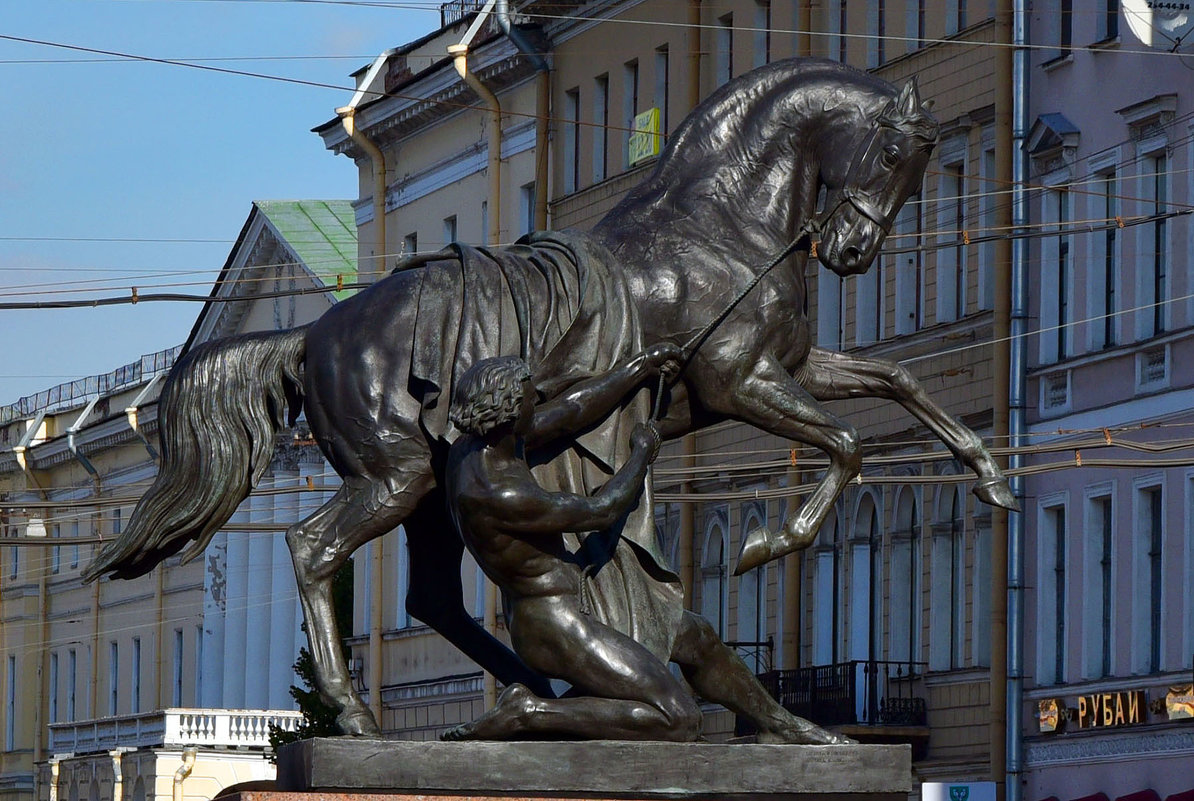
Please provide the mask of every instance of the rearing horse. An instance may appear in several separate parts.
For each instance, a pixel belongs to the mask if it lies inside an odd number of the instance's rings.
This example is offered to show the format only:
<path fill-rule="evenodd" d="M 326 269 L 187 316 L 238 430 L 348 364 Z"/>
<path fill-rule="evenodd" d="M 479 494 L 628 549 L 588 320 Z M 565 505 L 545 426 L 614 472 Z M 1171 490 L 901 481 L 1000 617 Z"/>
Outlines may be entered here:
<path fill-rule="evenodd" d="M 939 436 L 979 477 L 974 491 L 985 502 L 1014 507 L 1006 482 L 978 437 L 937 407 L 906 370 L 885 361 L 859 358 L 814 347 L 805 313 L 807 244 L 818 236 L 818 259 L 841 276 L 861 272 L 873 262 L 899 208 L 920 182 L 938 131 L 911 82 L 902 89 L 831 61 L 793 60 L 770 64 L 730 82 L 697 107 L 672 136 L 653 174 L 586 235 L 575 237 L 580 250 L 613 256 L 604 281 L 559 279 L 559 263 L 521 244 L 490 255 L 526 257 L 525 273 L 505 262 L 503 282 L 528 286 L 550 278 L 579 293 L 579 303 L 523 304 L 509 324 L 517 334 L 504 339 L 483 290 L 462 307 L 443 306 L 458 284 L 478 280 L 460 269 L 463 247 L 391 276 L 337 305 L 309 327 L 216 340 L 193 349 L 175 366 L 159 398 L 163 464 L 121 537 L 103 550 L 85 574 L 132 578 L 189 545 L 185 558 L 199 554 L 267 470 L 287 406 L 292 421 L 304 407 L 312 433 L 344 483 L 331 500 L 287 532 L 321 694 L 339 709 L 338 725 L 347 734 L 378 734 L 378 726 L 351 686 L 332 612 L 331 578 L 357 547 L 404 524 L 411 554 L 407 609 L 504 682 L 529 684 L 539 695 L 550 691 L 511 652 L 483 631 L 463 607 L 459 566 L 464 545 L 448 523 L 438 479 L 451 431 L 427 421 L 454 377 L 480 358 L 517 352 L 536 367 L 536 385 L 564 388 L 578 370 L 557 357 L 583 313 L 593 319 L 593 298 L 608 299 L 624 343 L 691 343 L 687 364 L 668 401 L 661 428 L 669 438 L 729 419 L 825 450 L 832 466 L 779 536 L 755 533 L 745 542 L 738 572 L 808 545 L 844 485 L 861 470 L 857 432 L 819 405 L 830 399 L 870 396 L 897 400 Z M 427 330 L 467 340 L 444 365 L 442 386 L 432 387 L 411 365 L 422 364 Z M 726 309 L 725 297 L 747 286 L 774 260 L 744 302 Z M 827 199 L 819 215 L 816 202 L 823 188 Z"/>

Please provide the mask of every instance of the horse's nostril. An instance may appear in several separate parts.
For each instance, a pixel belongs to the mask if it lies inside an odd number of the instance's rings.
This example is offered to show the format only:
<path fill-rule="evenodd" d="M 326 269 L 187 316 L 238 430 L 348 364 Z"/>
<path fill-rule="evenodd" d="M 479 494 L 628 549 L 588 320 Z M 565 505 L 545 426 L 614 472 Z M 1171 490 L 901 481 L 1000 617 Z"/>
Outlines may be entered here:
<path fill-rule="evenodd" d="M 860 249 L 854 246 L 849 246 L 844 249 L 842 256 L 843 263 L 849 267 L 856 267 L 862 259 L 862 253 Z"/>

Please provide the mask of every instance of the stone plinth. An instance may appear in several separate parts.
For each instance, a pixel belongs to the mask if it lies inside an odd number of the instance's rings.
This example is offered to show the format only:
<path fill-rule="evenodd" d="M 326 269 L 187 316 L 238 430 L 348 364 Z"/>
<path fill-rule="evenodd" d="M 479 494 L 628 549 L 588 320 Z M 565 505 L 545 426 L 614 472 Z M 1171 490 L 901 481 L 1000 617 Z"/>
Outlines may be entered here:
<path fill-rule="evenodd" d="M 242 801 L 297 801 L 290 793 L 317 794 L 322 800 L 344 793 L 359 801 L 372 794 L 400 795 L 416 801 L 425 796 L 477 799 L 483 797 L 553 799 L 735 799 L 739 801 L 905 800 L 912 786 L 910 746 L 903 745 L 811 746 L 607 741 L 595 742 L 482 742 L 455 743 L 366 740 L 353 738 L 320 738 L 285 746 L 278 756 L 278 789 L 283 795 Z"/>

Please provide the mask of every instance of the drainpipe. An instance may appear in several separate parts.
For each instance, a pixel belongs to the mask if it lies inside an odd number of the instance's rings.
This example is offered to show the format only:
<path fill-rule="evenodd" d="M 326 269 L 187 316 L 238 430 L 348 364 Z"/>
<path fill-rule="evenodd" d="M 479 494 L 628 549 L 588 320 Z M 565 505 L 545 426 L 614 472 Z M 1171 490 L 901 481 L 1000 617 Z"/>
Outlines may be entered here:
<path fill-rule="evenodd" d="M 172 801 L 183 801 L 183 781 L 191 774 L 196 758 L 197 750 L 194 746 L 183 749 L 183 760 L 182 764 L 175 772 L 173 779 Z"/>
<path fill-rule="evenodd" d="M 537 52 L 520 29 L 513 25 L 510 14 L 508 0 L 496 0 L 494 8 L 495 17 L 501 29 L 521 53 L 527 57 L 537 72 L 536 78 L 535 197 L 534 229 L 544 231 L 547 227 L 548 177 L 548 137 L 550 113 L 550 99 L 551 85 L 549 64 L 541 53 Z"/>
<path fill-rule="evenodd" d="M 369 157 L 372 163 L 374 187 L 372 200 L 373 210 L 375 250 L 373 254 L 374 263 L 369 266 L 368 274 L 378 277 L 384 275 L 386 268 L 387 247 L 385 217 L 386 175 L 386 164 L 384 155 L 375 143 L 358 130 L 355 123 L 355 112 L 367 93 L 379 94 L 371 89 L 390 57 L 396 53 L 396 49 L 388 49 L 380 54 L 373 62 L 347 106 L 336 109 L 346 133 Z"/>
<path fill-rule="evenodd" d="M 1011 515 L 1008 528 L 1009 541 L 1008 546 L 1008 688 L 1007 695 L 1008 749 L 1006 786 L 1008 801 L 1020 801 L 1023 750 L 1022 701 L 1023 688 L 1024 568 L 1023 537 L 1023 513 Z M 1013 54 L 1013 127 L 1012 141 L 1013 176 L 1012 195 L 1013 231 L 1020 232 L 1028 222 L 1026 191 L 1028 176 L 1028 160 L 1024 147 L 1028 126 L 1028 52 L 1026 48 L 1027 0 L 1013 0 L 1012 30 Z M 1011 265 L 1012 274 L 1011 345 L 1011 386 L 1009 431 L 1011 448 L 1021 446 L 1025 427 L 1026 391 L 1026 331 L 1028 307 L 1028 238 L 1020 237 L 1013 242 Z M 1022 478 L 1011 479 L 1013 494 L 1023 502 L 1024 494 Z M 1012 469 L 1020 467 L 1023 458 L 1013 452 L 1009 462 Z"/>
<path fill-rule="evenodd" d="M 491 118 L 488 135 L 488 213 L 489 229 L 486 233 L 486 243 L 490 245 L 498 245 L 500 240 L 501 204 L 501 106 L 497 97 L 480 80 L 468 67 L 468 43 L 462 42 L 458 44 L 448 46 L 447 52 L 453 58 L 455 70 L 465 82 L 482 100 L 489 108 Z"/>

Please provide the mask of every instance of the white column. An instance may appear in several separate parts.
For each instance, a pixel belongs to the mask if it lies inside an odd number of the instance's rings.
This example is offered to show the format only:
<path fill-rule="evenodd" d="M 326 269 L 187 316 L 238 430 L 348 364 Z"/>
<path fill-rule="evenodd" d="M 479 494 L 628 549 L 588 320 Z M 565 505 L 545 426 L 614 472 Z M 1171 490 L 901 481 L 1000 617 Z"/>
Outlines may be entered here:
<path fill-rule="evenodd" d="M 297 604 L 297 588 L 284 532 L 280 531 L 272 536 L 270 653 L 269 664 L 268 709 L 290 709 L 295 705 L 288 691 L 293 682 L 293 665 L 297 657 L 298 646 L 295 641 L 294 617 Z M 276 496 L 274 518 L 279 524 L 290 525 L 299 520 L 300 492 Z M 302 483 L 296 469 L 276 472 L 277 486 L 296 487 Z"/>
<path fill-rule="evenodd" d="M 245 686 L 247 625 L 246 614 L 247 610 L 249 545 L 248 534 L 242 530 L 237 532 L 238 525 L 243 526 L 249 519 L 247 500 L 236 512 L 229 524 L 226 573 L 227 584 L 222 696 L 217 706 L 223 708 L 245 708 Z"/>
<path fill-rule="evenodd" d="M 195 705 L 202 707 L 218 707 L 222 705 L 223 685 L 225 630 L 227 607 L 227 590 L 228 536 L 225 531 L 220 531 L 213 537 L 204 554 L 204 610 L 202 631 L 202 660 L 198 667 L 202 677 L 195 677 L 201 689 Z"/>
<path fill-rule="evenodd" d="M 245 706 L 256 709 L 267 708 L 269 699 L 271 616 L 273 602 L 272 579 L 273 572 L 271 563 L 273 554 L 272 537 L 269 533 L 256 531 L 248 534 L 248 580 L 246 619 L 246 637 Z M 250 522 L 260 524 L 273 523 L 274 495 L 255 494 L 250 497 Z M 268 474 L 259 487 L 270 488 L 276 485 L 274 479 Z"/>

